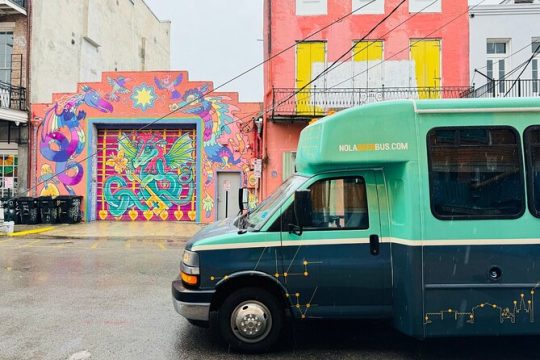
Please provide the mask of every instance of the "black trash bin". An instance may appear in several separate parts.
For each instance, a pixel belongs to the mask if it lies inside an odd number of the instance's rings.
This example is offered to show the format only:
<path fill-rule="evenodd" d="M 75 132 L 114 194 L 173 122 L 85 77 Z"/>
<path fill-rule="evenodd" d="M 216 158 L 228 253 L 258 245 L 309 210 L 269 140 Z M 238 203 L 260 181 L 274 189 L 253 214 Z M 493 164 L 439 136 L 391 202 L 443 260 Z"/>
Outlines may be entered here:
<path fill-rule="evenodd" d="M 2 199 L 2 202 L 4 214 L 4 222 L 13 222 L 16 224 L 20 224 L 19 213 L 17 206 L 17 202 L 15 198 L 7 197 Z"/>
<path fill-rule="evenodd" d="M 53 224 L 57 222 L 58 214 L 58 210 L 56 206 L 56 200 L 49 196 L 42 196 L 38 198 L 38 204 L 41 221 L 42 223 Z"/>
<path fill-rule="evenodd" d="M 17 199 L 17 205 L 19 212 L 20 224 L 26 224 L 30 225 L 39 223 L 38 202 L 36 198 L 28 197 L 21 197 Z"/>
<path fill-rule="evenodd" d="M 7 212 L 6 205 L 7 207 L 7 202 L 8 198 L 7 197 L 3 197 L 1 198 L 0 199 L 0 206 L 2 213 L 2 219 L 4 219 L 4 221 L 8 221 L 10 220 L 5 220 L 5 217 Z"/>
<path fill-rule="evenodd" d="M 59 196 L 55 199 L 58 210 L 58 223 L 69 223 L 71 224 L 80 222 L 82 217 L 81 214 L 81 207 L 83 196 Z"/>

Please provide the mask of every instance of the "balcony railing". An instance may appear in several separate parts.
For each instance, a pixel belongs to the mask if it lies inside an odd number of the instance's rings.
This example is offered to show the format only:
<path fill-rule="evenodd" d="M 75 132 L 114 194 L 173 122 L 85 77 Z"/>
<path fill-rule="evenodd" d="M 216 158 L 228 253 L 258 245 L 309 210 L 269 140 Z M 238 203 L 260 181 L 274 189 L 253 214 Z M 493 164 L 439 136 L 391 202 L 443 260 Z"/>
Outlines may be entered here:
<path fill-rule="evenodd" d="M 306 89 L 299 91 L 293 88 L 273 88 L 273 102 L 272 119 L 277 120 L 288 120 L 296 118 L 306 120 L 327 115 L 329 112 L 336 111 L 360 105 L 388 100 L 411 99 L 424 99 L 457 98 L 468 96 L 473 90 L 471 87 L 460 87 L 422 88 L 416 87 L 412 88 L 402 87 L 383 87 L 379 88 L 364 88 Z"/>
<path fill-rule="evenodd" d="M 26 88 L 18 86 L 14 86 L 8 83 L 0 81 L 0 108 L 24 111 L 27 111 L 26 98 Z"/>
<path fill-rule="evenodd" d="M 516 80 L 493 80 L 478 88 L 474 89 L 463 97 L 474 98 L 510 97 L 535 97 L 540 96 L 540 80 L 530 79 L 518 79 Z"/>

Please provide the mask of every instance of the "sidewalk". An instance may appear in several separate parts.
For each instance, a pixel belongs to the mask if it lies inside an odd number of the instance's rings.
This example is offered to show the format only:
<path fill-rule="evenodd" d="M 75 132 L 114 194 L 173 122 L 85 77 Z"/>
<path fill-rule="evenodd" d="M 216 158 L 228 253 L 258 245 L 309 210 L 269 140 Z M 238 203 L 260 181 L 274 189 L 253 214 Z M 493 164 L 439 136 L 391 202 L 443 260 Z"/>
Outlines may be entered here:
<path fill-rule="evenodd" d="M 96 240 L 103 239 L 164 240 L 168 239 L 179 240 L 181 239 L 186 240 L 192 236 L 201 229 L 203 225 L 185 222 L 99 222 L 94 222 L 75 224 L 57 224 L 51 225 L 47 224 L 33 225 L 15 225 L 15 231 L 11 236 L 31 237 L 38 239 L 87 239 Z"/>

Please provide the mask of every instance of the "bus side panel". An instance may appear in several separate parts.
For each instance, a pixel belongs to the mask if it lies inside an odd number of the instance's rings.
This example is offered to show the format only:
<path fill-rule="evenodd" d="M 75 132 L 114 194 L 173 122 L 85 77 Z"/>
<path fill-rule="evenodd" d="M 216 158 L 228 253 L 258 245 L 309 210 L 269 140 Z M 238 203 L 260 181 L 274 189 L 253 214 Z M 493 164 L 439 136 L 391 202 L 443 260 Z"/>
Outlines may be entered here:
<path fill-rule="evenodd" d="M 425 307 L 424 320 L 426 336 L 473 335 L 497 335 L 540 334 L 540 323 L 535 317 L 535 308 L 538 304 L 536 291 L 540 281 L 540 273 L 535 264 L 540 257 L 540 245 L 461 245 L 459 246 L 428 246 L 424 247 L 425 276 Z"/>
<path fill-rule="evenodd" d="M 422 248 L 419 246 L 409 246 L 393 243 L 392 246 L 393 283 L 393 311 L 394 327 L 405 334 L 419 338 L 424 338 L 423 323 L 418 315 L 423 313 L 422 274 Z"/>

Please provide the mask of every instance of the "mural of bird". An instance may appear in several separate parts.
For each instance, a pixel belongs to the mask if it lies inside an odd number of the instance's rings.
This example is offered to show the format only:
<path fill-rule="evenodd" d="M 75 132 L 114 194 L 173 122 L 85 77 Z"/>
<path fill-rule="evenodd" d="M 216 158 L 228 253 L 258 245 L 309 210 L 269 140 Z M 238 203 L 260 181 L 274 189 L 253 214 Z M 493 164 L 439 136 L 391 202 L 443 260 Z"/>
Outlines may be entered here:
<path fill-rule="evenodd" d="M 181 73 L 173 80 L 171 80 L 168 76 L 162 79 L 158 79 L 156 76 L 154 79 L 156 86 L 161 90 L 167 90 L 171 95 L 171 99 L 175 100 L 181 98 L 182 96 L 180 92 L 176 90 L 176 86 L 180 85 L 182 83 L 183 77 L 182 73 Z"/>
<path fill-rule="evenodd" d="M 119 95 L 117 94 L 125 94 L 130 93 L 130 90 L 126 88 L 126 84 L 131 79 L 120 76 L 119 77 L 115 79 L 107 76 L 107 80 L 109 84 L 112 88 L 111 93 L 107 95 L 108 100 L 113 101 L 118 101 L 119 99 Z"/>

